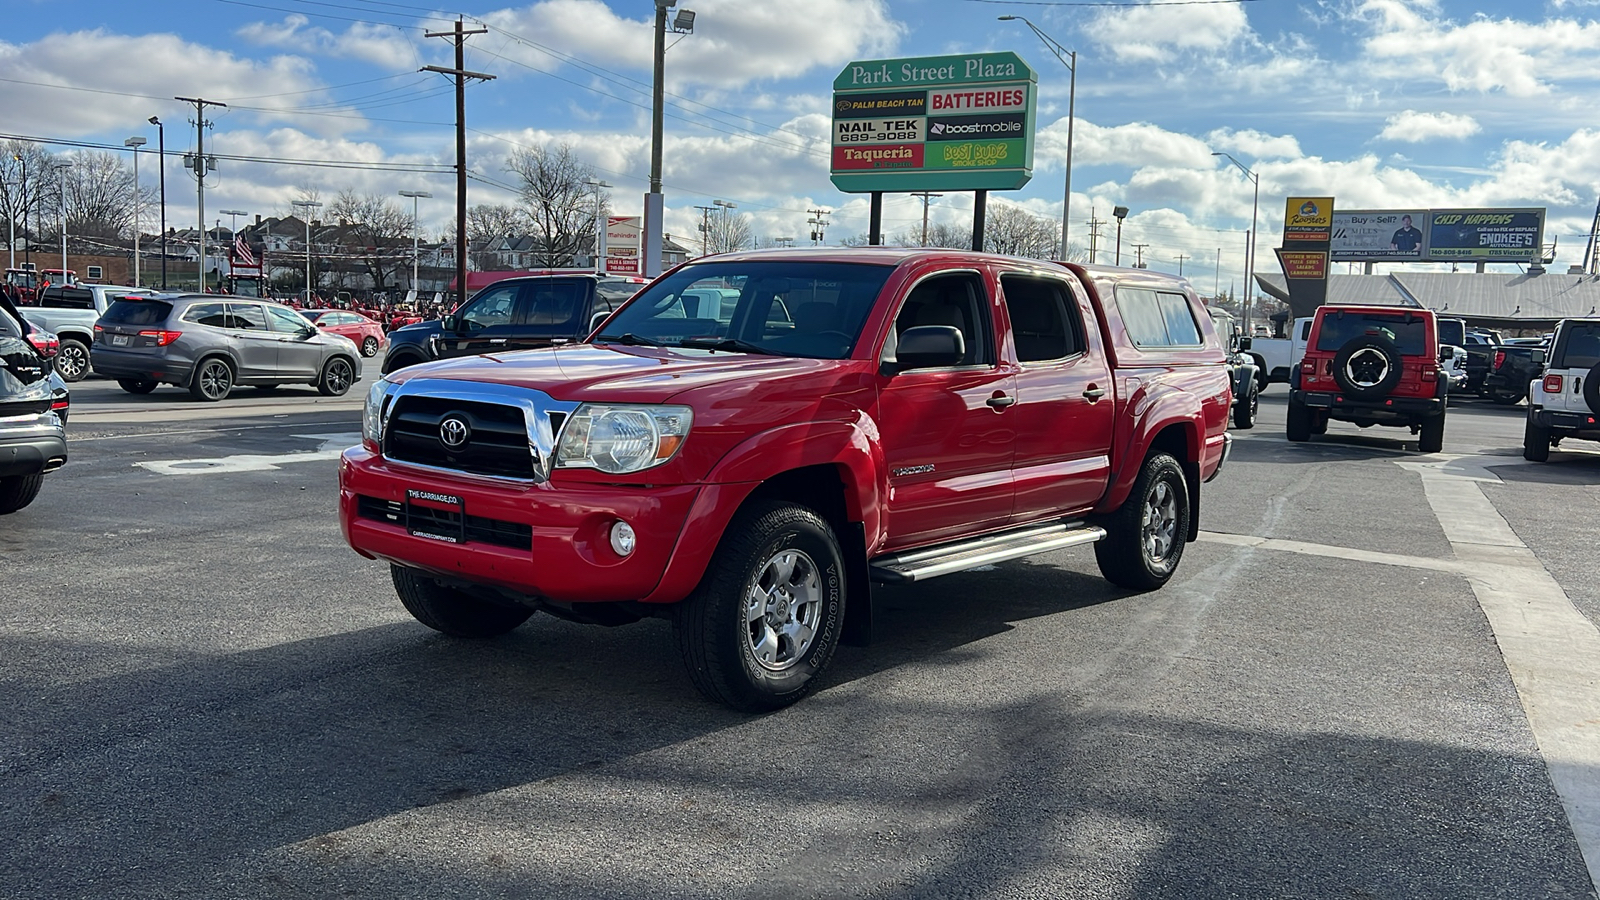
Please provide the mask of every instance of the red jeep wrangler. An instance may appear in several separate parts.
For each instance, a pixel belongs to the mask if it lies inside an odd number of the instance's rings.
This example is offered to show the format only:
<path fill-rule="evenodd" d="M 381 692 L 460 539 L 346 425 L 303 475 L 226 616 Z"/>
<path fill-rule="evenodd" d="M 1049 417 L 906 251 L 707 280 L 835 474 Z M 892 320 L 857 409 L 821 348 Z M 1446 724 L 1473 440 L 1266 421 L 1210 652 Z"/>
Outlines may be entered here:
<path fill-rule="evenodd" d="M 742 710 L 778 709 L 811 691 L 842 638 L 857 644 L 870 637 L 872 583 L 906 583 L 1090 542 L 1102 573 L 1117 585 L 1150 590 L 1168 582 L 1197 530 L 1200 483 L 1216 475 L 1227 454 L 1231 395 L 1223 352 L 1204 308 L 1185 281 L 1141 270 L 1070 266 L 968 252 L 874 248 L 729 254 L 685 263 L 647 286 L 583 344 L 419 364 L 386 375 L 367 395 L 362 445 L 344 452 L 340 469 L 341 528 L 359 554 L 388 561 L 400 599 L 417 620 L 448 635 L 485 638 L 512 630 L 536 611 L 611 626 L 653 615 L 672 618 L 692 680 L 707 696 Z"/>
<path fill-rule="evenodd" d="M 1436 320 L 1432 310 L 1394 307 L 1326 306 L 1316 309 L 1304 357 L 1294 371 L 1287 415 L 1287 440 L 1305 442 L 1314 434 L 1325 434 L 1330 418 L 1350 422 L 1364 428 L 1377 425 L 1409 426 L 1422 452 L 1439 452 L 1442 448 L 1446 409 L 1447 376 L 1440 367 Z"/>

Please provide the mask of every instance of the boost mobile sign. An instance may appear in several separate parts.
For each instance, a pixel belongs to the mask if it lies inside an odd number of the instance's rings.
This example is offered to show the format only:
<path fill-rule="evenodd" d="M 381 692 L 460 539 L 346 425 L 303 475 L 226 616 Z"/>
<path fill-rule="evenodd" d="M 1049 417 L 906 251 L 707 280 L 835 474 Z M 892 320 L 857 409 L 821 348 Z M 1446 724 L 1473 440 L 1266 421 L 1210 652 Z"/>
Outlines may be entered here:
<path fill-rule="evenodd" d="M 1032 176 L 1037 74 L 1014 53 L 1003 52 L 906 59 L 852 62 L 834 81 L 831 180 L 842 192 L 942 190 L 1010 190 L 1022 187 Z"/>
<path fill-rule="evenodd" d="M 1333 215 L 1332 258 L 1337 261 L 1504 262 L 1526 262 L 1541 255 L 1545 208 L 1499 209 L 1456 209 L 1336 210 Z"/>

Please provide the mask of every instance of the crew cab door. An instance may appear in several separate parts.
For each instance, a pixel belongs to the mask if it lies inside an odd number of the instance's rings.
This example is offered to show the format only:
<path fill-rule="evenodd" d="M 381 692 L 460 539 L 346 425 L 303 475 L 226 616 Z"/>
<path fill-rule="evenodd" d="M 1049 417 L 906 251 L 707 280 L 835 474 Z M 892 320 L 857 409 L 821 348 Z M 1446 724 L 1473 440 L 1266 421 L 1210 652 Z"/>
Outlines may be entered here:
<path fill-rule="evenodd" d="M 526 283 L 522 292 L 518 312 L 518 327 L 507 341 L 508 349 L 534 349 L 574 342 L 587 335 L 589 301 L 594 291 L 594 280 L 590 278 L 549 278 Z"/>
<path fill-rule="evenodd" d="M 1002 361 L 997 352 L 995 305 L 986 279 L 976 270 L 935 274 L 914 282 L 899 308 L 889 341 L 913 326 L 950 325 L 961 331 L 968 354 L 956 367 L 905 370 L 885 377 L 880 385 L 877 417 L 889 480 L 887 550 L 938 542 L 1005 525 L 1012 518 L 1012 449 L 1015 436 L 1016 366 Z"/>
<path fill-rule="evenodd" d="M 1005 345 L 1018 363 L 1016 406 L 1010 411 L 1016 434 L 1014 448 L 1015 520 L 1023 522 L 1087 511 L 1105 494 L 1111 475 L 1110 453 L 1115 409 L 1109 366 L 1086 294 L 1068 280 L 1051 276 L 1018 273 L 1001 275 L 1000 282 L 1011 333 Z"/>
<path fill-rule="evenodd" d="M 519 299 L 524 282 L 515 281 L 487 287 L 464 306 L 453 316 L 459 327 L 454 331 L 442 331 L 438 336 L 438 354 L 441 359 L 495 352 L 510 349 L 510 342 L 521 326 L 517 325 Z"/>

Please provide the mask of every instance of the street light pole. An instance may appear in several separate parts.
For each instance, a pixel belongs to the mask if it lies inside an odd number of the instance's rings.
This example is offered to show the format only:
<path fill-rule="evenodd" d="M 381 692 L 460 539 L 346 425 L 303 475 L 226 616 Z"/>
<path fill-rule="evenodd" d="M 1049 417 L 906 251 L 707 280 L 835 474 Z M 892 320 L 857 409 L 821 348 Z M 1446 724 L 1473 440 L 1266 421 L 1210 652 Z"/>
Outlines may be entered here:
<path fill-rule="evenodd" d="M 595 273 L 602 276 L 605 272 L 606 242 L 606 229 L 602 215 L 601 200 L 600 192 L 602 188 L 610 188 L 614 186 L 598 178 L 590 177 L 585 182 L 594 189 L 594 222 L 595 232 L 594 263 Z"/>
<path fill-rule="evenodd" d="M 1120 266 L 1120 254 L 1121 238 L 1123 222 L 1129 211 L 1128 207 L 1124 206 L 1114 206 L 1113 214 L 1117 221 L 1116 251 L 1115 254 L 1115 265 Z"/>
<path fill-rule="evenodd" d="M 67 254 L 68 234 L 65 197 L 66 193 L 65 171 L 73 166 L 70 161 L 59 161 L 52 166 L 57 171 L 61 226 L 62 264 L 62 285 L 68 284 L 68 271 Z"/>
<path fill-rule="evenodd" d="M 134 265 L 134 273 L 133 283 L 135 287 L 140 286 L 140 250 L 141 214 L 141 187 L 138 174 L 139 166 L 139 148 L 147 143 L 146 139 L 141 136 L 134 136 L 125 140 L 124 146 L 132 148 L 133 154 L 135 185 L 135 210 L 133 259 Z"/>
<path fill-rule="evenodd" d="M 161 286 L 163 291 L 167 290 L 167 238 L 165 182 L 164 141 L 164 126 L 157 116 L 152 116 L 147 120 L 158 127 L 158 158 L 160 205 L 161 253 L 162 254 L 161 269 L 162 273 Z"/>
<path fill-rule="evenodd" d="M 418 219 L 418 198 L 432 198 L 432 193 L 424 191 L 413 191 L 401 190 L 399 196 L 413 198 L 413 273 L 412 290 L 417 292 L 420 297 L 420 289 L 418 285 L 419 275 L 419 242 Z"/>
<path fill-rule="evenodd" d="M 310 210 L 322 207 L 321 202 L 309 200 L 295 200 L 290 204 L 305 211 L 304 216 L 306 239 L 306 271 L 305 280 L 306 302 L 309 306 L 311 300 L 312 272 L 312 254 Z"/>
<path fill-rule="evenodd" d="M 1069 105 L 1067 150 L 1065 159 L 1064 202 L 1062 218 L 1060 257 L 1064 262 L 1067 258 L 1070 210 L 1073 143 L 1075 120 L 1075 99 L 1076 53 L 1067 49 L 1057 41 L 1046 34 L 1025 17 L 1009 15 L 997 17 L 1002 21 L 1020 20 L 1024 22 L 1069 71 Z"/>
<path fill-rule="evenodd" d="M 1259 175 L 1245 166 L 1230 154 L 1223 152 L 1213 152 L 1212 156 L 1224 156 L 1254 183 L 1254 192 L 1252 214 L 1252 225 L 1247 246 L 1245 282 L 1245 294 L 1243 302 L 1243 324 L 1246 335 L 1250 332 L 1251 322 L 1251 300 L 1253 293 L 1252 281 L 1254 274 L 1256 251 L 1257 220 L 1259 204 Z"/>
<path fill-rule="evenodd" d="M 731 242 L 727 220 L 728 210 L 737 208 L 737 203 L 715 199 L 713 205 L 721 208 L 721 222 L 722 232 L 719 239 L 719 244 L 717 252 L 729 252 L 736 248 L 729 246 Z"/>
<path fill-rule="evenodd" d="M 656 9 L 654 32 L 652 124 L 651 137 L 651 164 L 649 190 L 645 197 L 641 250 L 642 256 L 641 275 L 652 277 L 660 274 L 662 263 L 664 200 L 662 192 L 663 119 L 664 115 L 664 58 L 667 47 L 665 41 L 668 28 L 667 12 L 678 0 L 654 0 Z M 692 33 L 696 14 L 686 9 L 680 9 L 672 23 L 671 30 L 679 35 Z"/>

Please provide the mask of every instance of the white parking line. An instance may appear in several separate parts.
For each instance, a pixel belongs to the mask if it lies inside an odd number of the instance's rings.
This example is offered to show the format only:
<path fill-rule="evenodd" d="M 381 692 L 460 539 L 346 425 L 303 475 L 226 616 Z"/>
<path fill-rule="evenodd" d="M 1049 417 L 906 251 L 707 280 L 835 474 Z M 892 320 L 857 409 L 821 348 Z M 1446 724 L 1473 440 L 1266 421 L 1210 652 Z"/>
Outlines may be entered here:
<path fill-rule="evenodd" d="M 361 433 L 334 433 L 292 436 L 320 442 L 318 450 L 265 455 L 259 454 L 238 455 L 216 458 L 198 458 L 171 460 L 139 461 L 135 465 L 159 475 L 190 475 L 269 471 L 278 469 L 283 464 L 337 459 L 346 448 L 360 442 Z"/>

